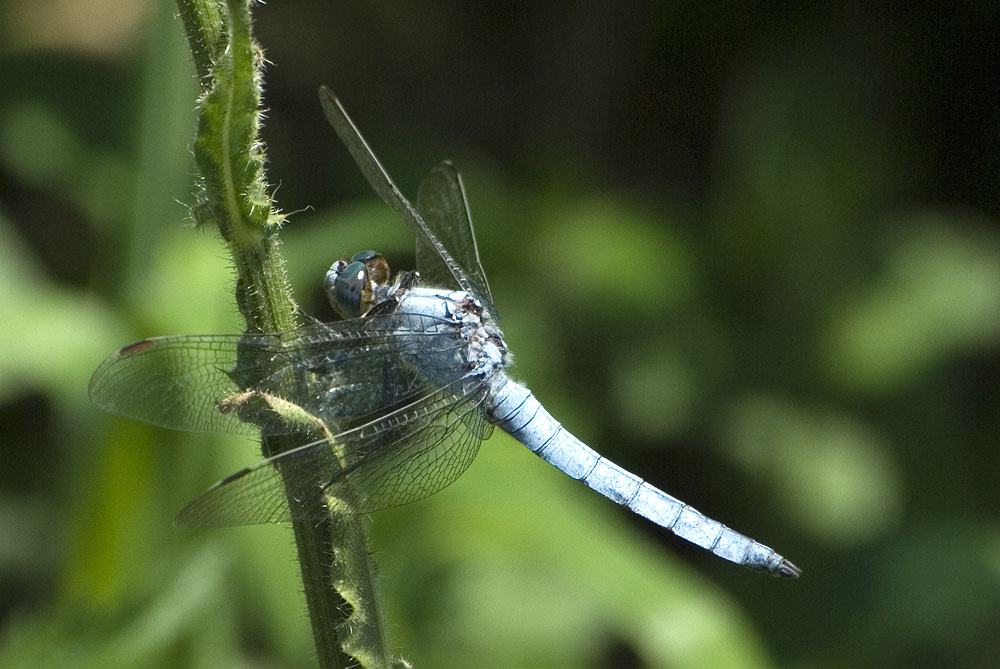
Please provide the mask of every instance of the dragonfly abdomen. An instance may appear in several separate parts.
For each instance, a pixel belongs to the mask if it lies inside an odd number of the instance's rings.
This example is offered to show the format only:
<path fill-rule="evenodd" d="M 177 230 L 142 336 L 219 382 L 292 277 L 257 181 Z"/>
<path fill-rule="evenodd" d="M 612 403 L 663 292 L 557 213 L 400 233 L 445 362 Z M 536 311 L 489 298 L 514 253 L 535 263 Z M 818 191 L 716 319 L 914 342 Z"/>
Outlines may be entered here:
<path fill-rule="evenodd" d="M 499 373 L 491 381 L 491 391 L 487 412 L 491 420 L 547 462 L 571 477 L 582 481 L 592 489 L 691 542 L 727 560 L 780 577 L 795 578 L 801 573 L 796 566 L 768 547 L 702 514 L 690 506 L 656 488 L 597 453 L 561 426 L 537 400 L 527 388 Z"/>

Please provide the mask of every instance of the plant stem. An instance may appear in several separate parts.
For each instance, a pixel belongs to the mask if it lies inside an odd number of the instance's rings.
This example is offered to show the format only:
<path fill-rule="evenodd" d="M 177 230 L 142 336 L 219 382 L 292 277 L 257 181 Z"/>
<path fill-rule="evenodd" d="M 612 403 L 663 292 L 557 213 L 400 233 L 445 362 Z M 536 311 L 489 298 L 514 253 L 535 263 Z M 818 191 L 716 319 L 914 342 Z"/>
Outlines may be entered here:
<path fill-rule="evenodd" d="M 201 176 L 202 195 L 192 212 L 197 224 L 216 224 L 232 256 L 237 275 L 236 298 L 248 332 L 288 332 L 296 329 L 296 311 L 279 246 L 278 231 L 283 219 L 276 213 L 264 177 L 265 156 L 259 137 L 262 53 L 251 35 L 249 0 L 226 0 L 224 8 L 215 0 L 177 0 L 202 89 L 198 131 L 193 148 Z M 392 665 L 376 590 L 375 568 L 369 557 L 365 520 L 357 515 L 328 512 L 318 485 L 310 498 L 303 499 L 302 486 L 295 486 L 297 499 L 289 499 L 293 529 L 319 664 L 325 668 L 353 666 L 379 667 Z M 302 436 L 264 437 L 262 448 L 267 457 L 302 444 Z M 291 492 L 291 482 L 286 480 L 286 489 Z"/>
<path fill-rule="evenodd" d="M 179 13 L 182 19 L 196 69 L 203 87 L 210 85 L 211 70 L 216 58 L 223 34 L 223 23 L 218 0 L 178 0 Z"/>

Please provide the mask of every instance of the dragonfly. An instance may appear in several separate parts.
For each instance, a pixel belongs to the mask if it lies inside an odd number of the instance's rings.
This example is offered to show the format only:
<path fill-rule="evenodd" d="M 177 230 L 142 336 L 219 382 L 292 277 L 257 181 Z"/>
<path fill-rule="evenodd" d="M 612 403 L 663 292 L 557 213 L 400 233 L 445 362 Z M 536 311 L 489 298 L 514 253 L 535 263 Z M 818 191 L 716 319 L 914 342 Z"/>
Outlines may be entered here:
<path fill-rule="evenodd" d="M 232 432 L 267 436 L 305 434 L 302 445 L 278 452 L 215 483 L 179 513 L 176 523 L 183 526 L 217 527 L 289 521 L 291 505 L 305 499 L 323 499 L 322 513 L 366 513 L 419 500 L 451 484 L 470 466 L 483 440 L 498 426 L 546 462 L 600 494 L 726 560 L 782 578 L 798 578 L 801 569 L 770 548 L 710 518 L 597 453 L 562 426 L 527 388 L 507 374 L 511 359 L 479 254 L 461 176 L 449 161 L 433 167 L 420 184 L 414 206 L 396 187 L 332 91 L 319 89 L 324 114 L 377 194 L 401 217 L 415 237 L 417 270 L 391 274 L 384 256 L 369 250 L 335 261 L 324 278 L 324 291 L 341 319 L 327 323 L 314 320 L 290 332 L 169 336 L 144 339 L 115 351 L 95 371 L 88 390 L 93 401 L 108 412 L 162 427 L 199 432 Z"/>

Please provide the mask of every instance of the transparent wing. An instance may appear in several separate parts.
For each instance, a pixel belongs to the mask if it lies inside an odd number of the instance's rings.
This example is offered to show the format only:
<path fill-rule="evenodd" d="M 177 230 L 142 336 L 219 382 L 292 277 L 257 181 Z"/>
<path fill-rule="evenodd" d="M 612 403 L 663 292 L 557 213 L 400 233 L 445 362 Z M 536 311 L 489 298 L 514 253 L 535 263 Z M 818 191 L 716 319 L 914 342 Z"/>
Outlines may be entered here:
<path fill-rule="evenodd" d="M 408 401 L 426 389 L 420 361 L 434 359 L 433 353 L 457 347 L 453 323 L 431 318 L 404 321 L 412 327 L 401 329 L 401 319 L 390 314 L 308 327 L 289 334 L 195 335 L 151 338 L 131 344 L 111 355 L 95 371 L 88 390 L 94 403 L 112 413 L 163 427 L 188 431 L 281 434 L 301 431 L 302 427 L 257 402 L 240 403 L 240 398 L 264 395 L 288 401 L 319 419 L 335 433 Z M 404 354 L 409 364 L 398 363 Z"/>
<path fill-rule="evenodd" d="M 368 182 L 382 199 L 401 216 L 418 240 L 418 249 L 422 245 L 425 251 L 432 248 L 440 258 L 441 263 L 460 288 L 482 300 L 489 297 L 484 278 L 480 286 L 455 254 L 456 250 L 447 245 L 449 240 L 441 237 L 442 224 L 446 229 L 456 222 L 448 220 L 439 221 L 435 228 L 428 224 L 392 181 L 334 94 L 323 85 L 319 91 L 321 104 L 327 119 L 349 151 Z M 459 183 L 459 196 L 464 210 L 464 197 Z M 464 222 L 468 222 L 467 211 L 464 215 Z M 449 207 L 449 213 L 453 213 L 454 207 Z M 472 235 L 471 224 L 467 234 Z M 476 265 L 478 269 L 478 254 L 476 254 Z M 478 273 L 483 274 L 480 267 Z"/>
<path fill-rule="evenodd" d="M 204 492 L 178 515 L 177 524 L 186 526 L 217 527 L 288 521 L 288 499 L 312 500 L 320 491 L 329 507 L 338 507 L 353 513 L 365 513 L 422 499 L 452 483 L 468 468 L 477 453 L 480 441 L 491 434 L 492 425 L 486 422 L 481 406 L 485 395 L 481 386 L 462 396 L 453 394 L 463 386 L 461 380 L 450 387 L 428 392 L 411 403 L 327 439 L 318 440 L 260 462 L 220 481 Z"/>
<path fill-rule="evenodd" d="M 417 196 L 417 209 L 429 227 L 437 233 L 439 240 L 466 272 L 473 286 L 456 286 L 450 272 L 436 249 L 423 238 L 418 235 L 416 245 L 417 266 L 421 276 L 434 285 L 449 287 L 460 287 L 470 291 L 489 310 L 496 321 L 492 297 L 484 271 L 482 267 L 464 189 L 460 175 L 452 163 L 445 161 L 433 168 L 422 181 Z"/>
<path fill-rule="evenodd" d="M 234 369 L 239 336 L 211 335 L 177 337 L 162 337 L 143 340 L 126 346 L 110 356 L 95 371 L 89 386 L 89 394 L 92 401 L 108 412 L 163 427 L 201 432 L 221 432 L 252 433 L 259 429 L 241 422 L 235 414 L 223 414 L 218 409 L 218 401 L 240 390 L 227 371 Z"/>

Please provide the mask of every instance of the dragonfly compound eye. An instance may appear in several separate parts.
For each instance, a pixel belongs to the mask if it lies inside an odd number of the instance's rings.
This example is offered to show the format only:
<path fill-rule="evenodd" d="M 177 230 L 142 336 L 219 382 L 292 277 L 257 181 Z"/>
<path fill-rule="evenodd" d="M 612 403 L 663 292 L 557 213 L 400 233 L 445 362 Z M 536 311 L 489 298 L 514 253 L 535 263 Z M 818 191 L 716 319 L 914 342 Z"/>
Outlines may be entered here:
<path fill-rule="evenodd" d="M 363 251 L 355 254 L 350 260 L 343 258 L 332 265 L 325 278 L 324 289 L 332 306 L 343 318 L 356 318 L 365 314 L 373 306 L 377 289 L 387 283 L 389 278 L 389 266 L 383 256 L 373 251 Z"/>
<path fill-rule="evenodd" d="M 371 289 L 367 270 L 363 262 L 348 262 L 339 272 L 329 271 L 326 281 L 328 297 L 335 310 L 344 318 L 357 318 L 365 311 L 363 303 L 365 293 L 370 295 Z"/>

